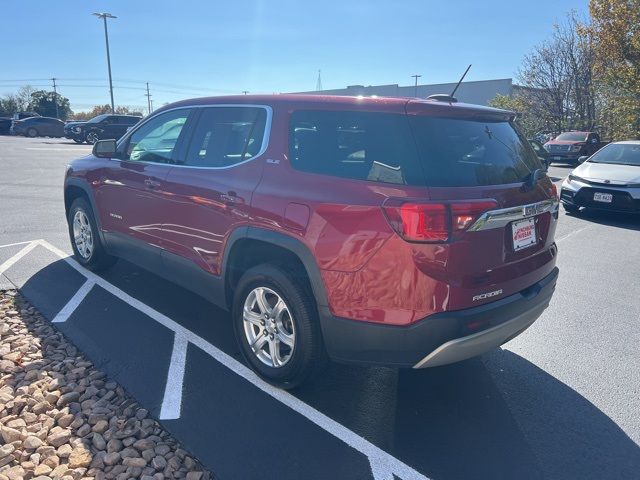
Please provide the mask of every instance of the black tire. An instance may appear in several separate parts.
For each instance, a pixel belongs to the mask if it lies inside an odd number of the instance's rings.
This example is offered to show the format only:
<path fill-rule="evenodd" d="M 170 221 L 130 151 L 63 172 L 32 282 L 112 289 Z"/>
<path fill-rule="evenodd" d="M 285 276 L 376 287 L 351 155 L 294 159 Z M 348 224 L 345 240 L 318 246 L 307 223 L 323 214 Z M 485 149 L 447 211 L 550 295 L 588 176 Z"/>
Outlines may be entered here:
<path fill-rule="evenodd" d="M 267 382 L 284 389 L 292 389 L 309 380 L 327 364 L 327 356 L 325 351 L 313 296 L 306 284 L 306 279 L 273 264 L 263 264 L 254 267 L 245 272 L 238 283 L 234 296 L 232 314 L 235 334 L 243 356 L 249 365 Z M 244 329 L 243 310 L 245 301 L 251 292 L 257 287 L 266 287 L 280 296 L 287 306 L 291 314 L 291 320 L 294 325 L 295 344 L 288 362 L 277 368 L 264 364 L 256 355 L 251 348 Z"/>
<path fill-rule="evenodd" d="M 34 138 L 38 136 L 39 136 L 39 134 L 37 130 L 35 128 L 31 127 L 29 128 L 28 128 L 26 132 L 26 136 L 31 137 L 29 138 Z"/>
<path fill-rule="evenodd" d="M 112 266 L 117 261 L 116 257 L 107 254 L 99 235 L 93 212 L 89 204 L 85 198 L 79 197 L 74 200 L 70 208 L 67 220 L 70 239 L 76 260 L 85 267 L 93 271 L 98 271 L 106 269 Z M 93 249 L 89 255 L 81 254 L 76 243 L 74 236 L 74 219 L 78 211 L 82 211 L 88 220 L 91 232 Z"/>
<path fill-rule="evenodd" d="M 84 139 L 79 138 L 75 137 L 74 136 L 73 141 L 76 143 L 80 144 L 84 143 Z"/>
<path fill-rule="evenodd" d="M 98 134 L 94 132 L 90 132 L 85 135 L 85 139 L 86 143 L 92 145 L 96 143 L 99 140 L 98 135 Z"/>
<path fill-rule="evenodd" d="M 579 207 L 575 206 L 576 205 L 571 205 L 564 203 L 563 202 L 563 207 L 566 212 L 572 214 L 577 214 L 580 212 Z"/>

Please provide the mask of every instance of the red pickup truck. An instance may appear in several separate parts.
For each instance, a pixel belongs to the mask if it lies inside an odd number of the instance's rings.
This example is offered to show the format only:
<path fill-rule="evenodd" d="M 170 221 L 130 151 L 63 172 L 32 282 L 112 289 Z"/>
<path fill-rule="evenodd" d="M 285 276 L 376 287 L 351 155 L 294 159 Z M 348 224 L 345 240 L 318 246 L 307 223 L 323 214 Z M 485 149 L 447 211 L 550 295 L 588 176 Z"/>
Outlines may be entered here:
<path fill-rule="evenodd" d="M 607 142 L 601 142 L 600 136 L 596 132 L 576 131 L 568 131 L 560 134 L 556 138 L 545 143 L 544 147 L 548 153 L 550 162 L 564 162 L 576 165 L 579 163 L 579 158 L 583 156 L 590 156 L 602 147 Z"/>

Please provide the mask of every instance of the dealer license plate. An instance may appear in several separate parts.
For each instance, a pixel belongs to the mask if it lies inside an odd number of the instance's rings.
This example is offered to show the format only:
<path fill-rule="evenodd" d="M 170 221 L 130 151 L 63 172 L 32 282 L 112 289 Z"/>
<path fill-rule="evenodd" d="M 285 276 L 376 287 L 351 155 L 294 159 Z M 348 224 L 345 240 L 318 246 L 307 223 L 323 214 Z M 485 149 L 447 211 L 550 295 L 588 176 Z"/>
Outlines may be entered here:
<path fill-rule="evenodd" d="M 512 223 L 512 235 L 514 251 L 518 251 L 536 244 L 537 240 L 536 235 L 535 222 L 534 218 L 530 218 Z"/>

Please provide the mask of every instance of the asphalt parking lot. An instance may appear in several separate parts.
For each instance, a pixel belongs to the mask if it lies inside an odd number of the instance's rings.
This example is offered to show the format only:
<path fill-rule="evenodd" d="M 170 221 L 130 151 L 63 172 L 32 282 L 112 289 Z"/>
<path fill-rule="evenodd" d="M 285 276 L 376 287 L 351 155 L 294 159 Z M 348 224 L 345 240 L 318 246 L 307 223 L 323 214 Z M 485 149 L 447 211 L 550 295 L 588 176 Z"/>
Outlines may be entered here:
<path fill-rule="evenodd" d="M 640 462 L 640 219 L 598 214 L 568 215 L 562 211 L 557 233 L 560 275 L 557 291 L 548 310 L 529 330 L 493 353 L 452 366 L 416 371 L 332 365 L 317 383 L 289 394 L 266 385 L 243 365 L 235 345 L 228 314 L 195 295 L 123 261 L 101 276 L 91 274 L 66 257 L 71 254 L 64 216 L 62 183 L 66 163 L 89 152 L 90 148 L 62 139 L 0 137 L 0 288 L 15 286 L 101 368 L 124 386 L 220 479 L 293 478 L 371 479 L 546 478 L 639 478 Z M 554 164 L 549 173 L 558 186 L 571 167 Z"/>

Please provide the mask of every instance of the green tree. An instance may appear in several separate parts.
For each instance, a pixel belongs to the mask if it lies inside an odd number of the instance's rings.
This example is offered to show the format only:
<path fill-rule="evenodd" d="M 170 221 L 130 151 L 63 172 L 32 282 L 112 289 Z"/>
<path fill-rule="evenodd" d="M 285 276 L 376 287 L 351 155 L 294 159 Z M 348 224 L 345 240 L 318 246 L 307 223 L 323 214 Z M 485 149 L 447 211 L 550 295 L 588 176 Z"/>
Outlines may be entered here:
<path fill-rule="evenodd" d="M 67 118 L 72 114 L 69 99 L 58 94 L 50 91 L 39 90 L 32 93 L 28 108 L 28 109 L 37 113 L 42 116 L 59 118 L 63 120 Z"/>
<path fill-rule="evenodd" d="M 604 123 L 610 136 L 615 140 L 634 138 L 640 138 L 640 0 L 591 0 L 589 6 L 591 17 L 590 33 L 593 39 L 595 55 L 594 71 L 598 88 L 600 101 L 602 105 Z"/>
<path fill-rule="evenodd" d="M 12 116 L 15 113 L 27 111 L 32 94 L 35 90 L 31 86 L 27 85 L 20 88 L 17 93 L 6 95 L 0 99 L 0 115 Z"/>
<path fill-rule="evenodd" d="M 0 116 L 11 116 L 18 111 L 18 104 L 17 100 L 14 95 L 6 95 L 2 98 L 0 98 Z"/>

